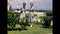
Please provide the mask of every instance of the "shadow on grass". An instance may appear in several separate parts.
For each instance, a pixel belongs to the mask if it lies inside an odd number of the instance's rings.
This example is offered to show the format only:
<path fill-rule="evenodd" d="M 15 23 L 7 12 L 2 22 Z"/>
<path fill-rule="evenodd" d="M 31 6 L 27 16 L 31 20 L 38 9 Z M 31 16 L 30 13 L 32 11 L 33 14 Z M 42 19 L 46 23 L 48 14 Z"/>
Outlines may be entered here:
<path fill-rule="evenodd" d="M 43 26 L 39 26 L 42 28 L 53 28 L 51 26 L 47 27 Z"/>
<path fill-rule="evenodd" d="M 12 30 L 17 31 L 18 30 L 19 31 L 24 30 L 28 30 L 26 28 L 22 29 L 23 28 L 7 28 L 9 32 L 10 31 L 14 31 Z"/>
<path fill-rule="evenodd" d="M 40 28 L 53 28 L 53 26 L 49 26 L 49 27 L 43 25 L 39 25 Z"/>

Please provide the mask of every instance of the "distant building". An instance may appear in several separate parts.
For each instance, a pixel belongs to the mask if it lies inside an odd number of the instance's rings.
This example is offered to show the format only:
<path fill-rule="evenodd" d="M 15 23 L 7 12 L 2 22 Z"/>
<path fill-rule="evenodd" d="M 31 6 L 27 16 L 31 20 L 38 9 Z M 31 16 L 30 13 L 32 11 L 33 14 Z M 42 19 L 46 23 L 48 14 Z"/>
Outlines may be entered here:
<path fill-rule="evenodd" d="M 46 16 L 46 13 L 44 12 L 40 12 L 34 11 L 33 14 L 36 14 L 38 16 Z M 26 11 L 27 14 L 29 14 L 29 11 Z"/>

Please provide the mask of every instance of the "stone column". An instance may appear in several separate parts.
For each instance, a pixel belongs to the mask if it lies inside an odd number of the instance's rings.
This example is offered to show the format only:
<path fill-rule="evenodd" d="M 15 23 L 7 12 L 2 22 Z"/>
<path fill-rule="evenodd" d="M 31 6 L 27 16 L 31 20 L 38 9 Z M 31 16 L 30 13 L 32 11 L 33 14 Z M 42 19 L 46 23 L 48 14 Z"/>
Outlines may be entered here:
<path fill-rule="evenodd" d="M 7 4 L 7 9 L 9 12 L 9 4 Z"/>
<path fill-rule="evenodd" d="M 51 21 L 51 26 L 53 26 L 53 21 Z"/>

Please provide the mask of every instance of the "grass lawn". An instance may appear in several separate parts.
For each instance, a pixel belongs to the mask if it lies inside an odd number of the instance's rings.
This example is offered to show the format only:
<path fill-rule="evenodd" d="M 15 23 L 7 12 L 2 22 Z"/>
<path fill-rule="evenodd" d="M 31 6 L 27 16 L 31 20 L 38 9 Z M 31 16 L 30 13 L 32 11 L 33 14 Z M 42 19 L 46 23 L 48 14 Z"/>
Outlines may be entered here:
<path fill-rule="evenodd" d="M 40 25 L 33 24 L 33 27 L 32 28 L 28 26 L 27 27 L 26 26 L 27 30 L 24 30 L 18 31 L 19 30 L 15 31 L 8 31 L 8 34 L 51 34 L 52 32 L 52 28 L 42 28 L 42 26 Z"/>

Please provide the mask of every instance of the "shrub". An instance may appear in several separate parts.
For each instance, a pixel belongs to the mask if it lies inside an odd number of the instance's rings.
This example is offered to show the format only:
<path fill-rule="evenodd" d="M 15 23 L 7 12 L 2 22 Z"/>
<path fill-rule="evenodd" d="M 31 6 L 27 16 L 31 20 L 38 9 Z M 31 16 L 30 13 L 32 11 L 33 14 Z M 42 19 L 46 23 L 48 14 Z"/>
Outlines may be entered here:
<path fill-rule="evenodd" d="M 44 26 L 47 27 L 49 27 L 51 22 L 52 18 L 51 16 L 45 16 L 43 17 L 42 17 L 44 22 Z"/>
<path fill-rule="evenodd" d="M 18 18 L 19 18 L 17 13 L 13 12 L 10 12 L 9 10 L 8 15 L 8 20 L 7 18 L 9 26 L 14 27 L 15 27 L 15 26 L 18 22 Z"/>
<path fill-rule="evenodd" d="M 9 10 L 8 15 L 8 20 L 7 18 L 8 22 L 8 25 L 12 27 L 13 28 L 15 28 L 15 25 L 18 24 L 20 25 L 19 22 L 19 15 L 21 14 L 14 12 L 10 12 Z M 25 23 L 24 20 L 22 24 L 24 24 L 20 26 L 23 28 L 21 29 L 25 29 L 25 28 L 28 24 L 29 20 L 28 22 L 28 16 L 29 18 L 28 13 L 25 18 L 24 17 Z"/>
<path fill-rule="evenodd" d="M 46 16 L 53 16 L 53 12 L 46 12 Z"/>

